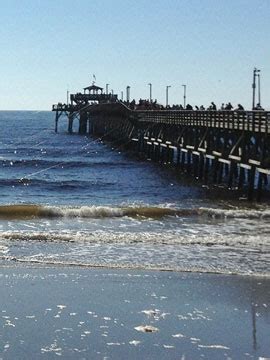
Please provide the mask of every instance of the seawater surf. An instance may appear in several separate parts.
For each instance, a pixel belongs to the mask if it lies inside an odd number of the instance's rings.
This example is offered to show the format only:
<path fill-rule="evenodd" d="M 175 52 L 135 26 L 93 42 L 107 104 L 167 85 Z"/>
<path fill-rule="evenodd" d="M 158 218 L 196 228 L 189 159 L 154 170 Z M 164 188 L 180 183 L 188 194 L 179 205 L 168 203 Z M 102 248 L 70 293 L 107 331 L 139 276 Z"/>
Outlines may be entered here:
<path fill-rule="evenodd" d="M 181 209 L 158 206 L 129 206 L 125 207 L 97 206 L 94 205 L 90 206 L 72 207 L 60 206 L 47 206 L 32 204 L 15 204 L 13 205 L 4 205 L 0 206 L 0 219 L 17 219 L 40 218 L 55 218 L 59 217 L 76 218 L 97 218 L 130 217 L 141 217 L 157 219 L 168 216 L 181 217 L 188 217 L 197 216 L 215 218 L 229 218 L 262 219 L 266 219 L 270 218 L 270 210 L 237 209 L 203 208 L 185 208 Z"/>
<path fill-rule="evenodd" d="M 58 135 L 54 131 L 54 118 L 52 112 L 0 112 L 0 120 L 5 123 L 0 134 L 0 186 L 2 190 L 0 200 L 0 255 L 5 266 L 14 259 L 30 263 L 37 260 L 47 263 L 79 264 L 83 263 L 90 266 L 94 264 L 147 268 L 198 269 L 214 272 L 226 272 L 256 274 L 269 274 L 270 232 L 268 204 L 248 204 L 244 199 L 231 195 L 229 201 L 223 201 L 219 196 L 219 188 L 213 193 L 195 181 L 191 181 L 181 176 L 178 171 L 172 172 L 158 166 L 150 161 L 138 161 L 121 153 L 121 149 L 113 149 L 100 141 L 81 136 L 70 136 L 65 133 L 66 125 L 60 126 Z"/>

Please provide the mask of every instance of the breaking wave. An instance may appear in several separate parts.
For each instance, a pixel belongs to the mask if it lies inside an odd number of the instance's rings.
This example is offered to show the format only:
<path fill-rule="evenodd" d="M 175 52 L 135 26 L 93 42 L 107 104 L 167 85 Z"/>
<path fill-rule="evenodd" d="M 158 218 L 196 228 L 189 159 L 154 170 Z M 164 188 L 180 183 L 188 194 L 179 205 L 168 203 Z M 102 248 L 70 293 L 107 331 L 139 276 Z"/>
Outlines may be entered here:
<path fill-rule="evenodd" d="M 80 207 L 48 206 L 25 204 L 19 205 L 4 205 L 0 206 L 0 219 L 16 219 L 39 218 L 98 218 L 131 217 L 141 217 L 157 219 L 168 216 L 181 217 L 204 217 L 224 219 L 228 218 L 261 219 L 266 219 L 270 218 L 270 210 L 231 209 L 230 210 L 217 208 L 205 208 L 201 207 L 197 208 L 185 208 L 181 209 L 159 206 L 130 206 L 122 207 L 100 206 L 82 206 Z"/>
<path fill-rule="evenodd" d="M 22 230 L 18 231 L 10 230 L 5 231 L 0 231 L 0 240 L 34 242 L 43 242 L 47 243 L 58 242 L 94 244 L 125 244 L 130 245 L 139 243 L 161 245 L 199 245 L 209 247 L 217 245 L 220 246 L 229 246 L 238 247 L 253 246 L 255 244 L 263 247 L 268 246 L 268 235 L 248 236 L 243 236 L 240 234 L 232 236 L 224 236 L 221 234 L 208 235 L 210 234 L 183 234 L 177 231 L 171 231 L 169 230 L 162 233 L 151 231 L 126 232 L 105 230 L 85 231 L 28 231 Z M 6 252 L 6 245 L 0 245 L 0 253 Z"/>

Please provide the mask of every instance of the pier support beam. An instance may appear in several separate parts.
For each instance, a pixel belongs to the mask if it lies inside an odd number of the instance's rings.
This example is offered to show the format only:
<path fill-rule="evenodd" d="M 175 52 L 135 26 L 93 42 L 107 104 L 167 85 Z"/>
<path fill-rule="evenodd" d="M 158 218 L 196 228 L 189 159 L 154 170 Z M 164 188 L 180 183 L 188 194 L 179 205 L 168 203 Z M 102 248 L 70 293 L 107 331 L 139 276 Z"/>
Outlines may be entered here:
<path fill-rule="evenodd" d="M 58 124 L 59 116 L 58 111 L 56 111 L 55 122 L 55 133 L 59 132 L 58 131 Z"/>
<path fill-rule="evenodd" d="M 69 134 L 72 134 L 73 130 L 73 126 L 74 114 L 72 113 L 71 112 L 68 116 L 68 130 Z"/>
<path fill-rule="evenodd" d="M 87 132 L 87 113 L 85 112 L 80 112 L 79 127 L 79 134 L 81 135 L 85 135 Z"/>

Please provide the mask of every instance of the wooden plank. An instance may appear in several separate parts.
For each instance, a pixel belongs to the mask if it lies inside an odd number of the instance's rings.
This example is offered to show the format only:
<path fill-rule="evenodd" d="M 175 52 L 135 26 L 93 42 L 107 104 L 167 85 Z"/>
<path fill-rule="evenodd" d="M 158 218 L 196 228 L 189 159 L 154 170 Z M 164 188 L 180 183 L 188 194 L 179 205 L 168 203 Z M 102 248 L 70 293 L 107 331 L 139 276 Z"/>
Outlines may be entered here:
<path fill-rule="evenodd" d="M 241 157 L 234 155 L 229 155 L 229 159 L 237 161 L 241 161 Z"/>
<path fill-rule="evenodd" d="M 217 160 L 222 163 L 224 163 L 230 165 L 231 163 L 231 161 L 226 159 L 220 158 Z"/>
<path fill-rule="evenodd" d="M 258 172 L 268 175 L 270 175 L 270 169 L 258 168 L 256 168 Z"/>
<path fill-rule="evenodd" d="M 255 165 L 258 166 L 262 165 L 261 164 L 261 162 L 256 160 L 250 159 L 248 160 L 249 164 Z"/>
<path fill-rule="evenodd" d="M 240 163 L 240 167 L 245 169 L 250 170 L 252 168 L 251 165 L 246 164 L 242 163 Z"/>
<path fill-rule="evenodd" d="M 218 156 L 222 156 L 222 153 L 216 151 L 212 151 L 213 155 Z"/>
<path fill-rule="evenodd" d="M 200 148 L 199 146 L 198 150 L 201 152 L 202 152 L 206 153 L 206 149 L 204 148 Z"/>

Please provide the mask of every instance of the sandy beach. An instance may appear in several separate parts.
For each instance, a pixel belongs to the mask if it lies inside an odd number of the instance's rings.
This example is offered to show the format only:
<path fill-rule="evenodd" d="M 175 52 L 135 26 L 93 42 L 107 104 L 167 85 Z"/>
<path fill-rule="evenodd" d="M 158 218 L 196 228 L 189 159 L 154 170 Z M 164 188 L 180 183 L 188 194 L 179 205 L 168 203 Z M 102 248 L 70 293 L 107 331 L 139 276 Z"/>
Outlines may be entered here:
<path fill-rule="evenodd" d="M 231 276 L 196 273 L 187 273 L 84 268 L 74 267 L 42 267 L 2 266 L 0 272 L 1 298 L 1 331 L 0 335 L 1 359 L 49 359 L 61 357 L 65 359 L 247 359 L 270 358 L 269 338 L 270 279 L 262 277 Z"/>

